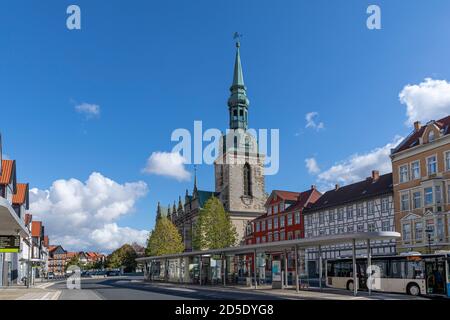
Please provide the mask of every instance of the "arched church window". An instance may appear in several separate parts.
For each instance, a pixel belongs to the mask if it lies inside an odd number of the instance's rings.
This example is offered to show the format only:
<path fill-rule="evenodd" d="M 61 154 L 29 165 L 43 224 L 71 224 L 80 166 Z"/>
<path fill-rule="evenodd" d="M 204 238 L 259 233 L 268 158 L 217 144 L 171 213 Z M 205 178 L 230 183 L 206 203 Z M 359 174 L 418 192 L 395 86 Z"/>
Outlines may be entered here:
<path fill-rule="evenodd" d="M 240 121 L 244 120 L 244 111 L 241 109 L 239 112 L 239 120 L 242 120 Z"/>
<path fill-rule="evenodd" d="M 244 175 L 244 195 L 246 196 L 250 196 L 252 195 L 251 188 L 251 168 L 249 164 L 250 163 L 245 163 L 244 168 L 243 177 Z"/>
<path fill-rule="evenodd" d="M 237 110 L 235 110 L 237 109 L 233 110 L 233 120 L 237 120 Z"/>
<path fill-rule="evenodd" d="M 246 137 L 245 138 L 245 156 L 247 157 L 249 156 L 250 146 L 250 140 L 248 136 Z"/>

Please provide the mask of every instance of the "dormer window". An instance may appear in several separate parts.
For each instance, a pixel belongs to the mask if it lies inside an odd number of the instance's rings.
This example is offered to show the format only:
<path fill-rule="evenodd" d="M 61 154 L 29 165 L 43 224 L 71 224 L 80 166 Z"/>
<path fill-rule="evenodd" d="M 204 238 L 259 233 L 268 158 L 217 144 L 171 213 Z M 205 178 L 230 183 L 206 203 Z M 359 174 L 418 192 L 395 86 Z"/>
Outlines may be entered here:
<path fill-rule="evenodd" d="M 435 139 L 435 134 L 433 130 L 431 130 L 428 135 L 428 143 L 433 142 Z"/>

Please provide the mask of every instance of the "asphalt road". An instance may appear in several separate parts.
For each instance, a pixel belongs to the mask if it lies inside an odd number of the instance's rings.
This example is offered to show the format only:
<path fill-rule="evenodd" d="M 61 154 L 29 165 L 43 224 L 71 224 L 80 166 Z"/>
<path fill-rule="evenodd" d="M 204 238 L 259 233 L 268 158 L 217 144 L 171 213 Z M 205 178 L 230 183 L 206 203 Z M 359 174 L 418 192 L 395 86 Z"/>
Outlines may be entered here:
<path fill-rule="evenodd" d="M 198 299 L 203 300 L 265 300 L 269 299 L 274 300 L 282 298 L 276 296 L 261 293 L 243 292 L 240 290 L 233 291 L 227 290 L 222 291 L 203 289 L 199 287 L 194 289 L 190 289 L 181 287 L 166 287 L 143 282 L 141 277 L 110 277 L 106 278 L 98 279 L 83 278 L 81 281 L 81 289 L 68 290 L 65 282 L 59 282 L 50 287 L 49 289 L 62 291 L 59 300 L 97 300 L 101 299 L 112 300 L 194 300 Z"/>

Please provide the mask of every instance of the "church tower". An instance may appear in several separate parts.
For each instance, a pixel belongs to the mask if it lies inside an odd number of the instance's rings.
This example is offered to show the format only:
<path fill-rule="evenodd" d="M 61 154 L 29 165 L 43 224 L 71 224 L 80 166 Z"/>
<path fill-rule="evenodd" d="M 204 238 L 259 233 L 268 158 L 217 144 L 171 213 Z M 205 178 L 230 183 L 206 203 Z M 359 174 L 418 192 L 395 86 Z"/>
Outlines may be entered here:
<path fill-rule="evenodd" d="M 264 205 L 267 197 L 265 193 L 264 167 L 264 155 L 259 153 L 256 138 L 248 130 L 248 117 L 249 101 L 245 87 L 240 54 L 240 42 L 237 40 L 234 69 L 233 82 L 230 88 L 231 95 L 228 100 L 229 120 L 229 128 L 220 141 L 219 155 L 215 162 L 215 190 L 236 227 L 239 236 L 243 239 L 246 223 L 265 212 Z"/>

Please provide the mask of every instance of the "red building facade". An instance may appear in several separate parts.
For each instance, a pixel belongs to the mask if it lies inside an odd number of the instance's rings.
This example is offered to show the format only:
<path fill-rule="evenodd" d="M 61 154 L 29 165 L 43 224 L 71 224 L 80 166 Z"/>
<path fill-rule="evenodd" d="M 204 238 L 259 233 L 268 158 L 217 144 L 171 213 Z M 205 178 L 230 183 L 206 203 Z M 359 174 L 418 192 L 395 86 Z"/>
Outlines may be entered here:
<path fill-rule="evenodd" d="M 304 238 L 304 232 L 303 209 L 310 204 L 312 204 L 320 198 L 321 194 L 313 185 L 309 190 L 302 192 L 295 192 L 278 190 L 274 190 L 268 198 L 265 205 L 266 213 L 251 221 L 247 227 L 246 238 L 246 244 L 255 244 L 269 242 L 280 241 Z"/>

